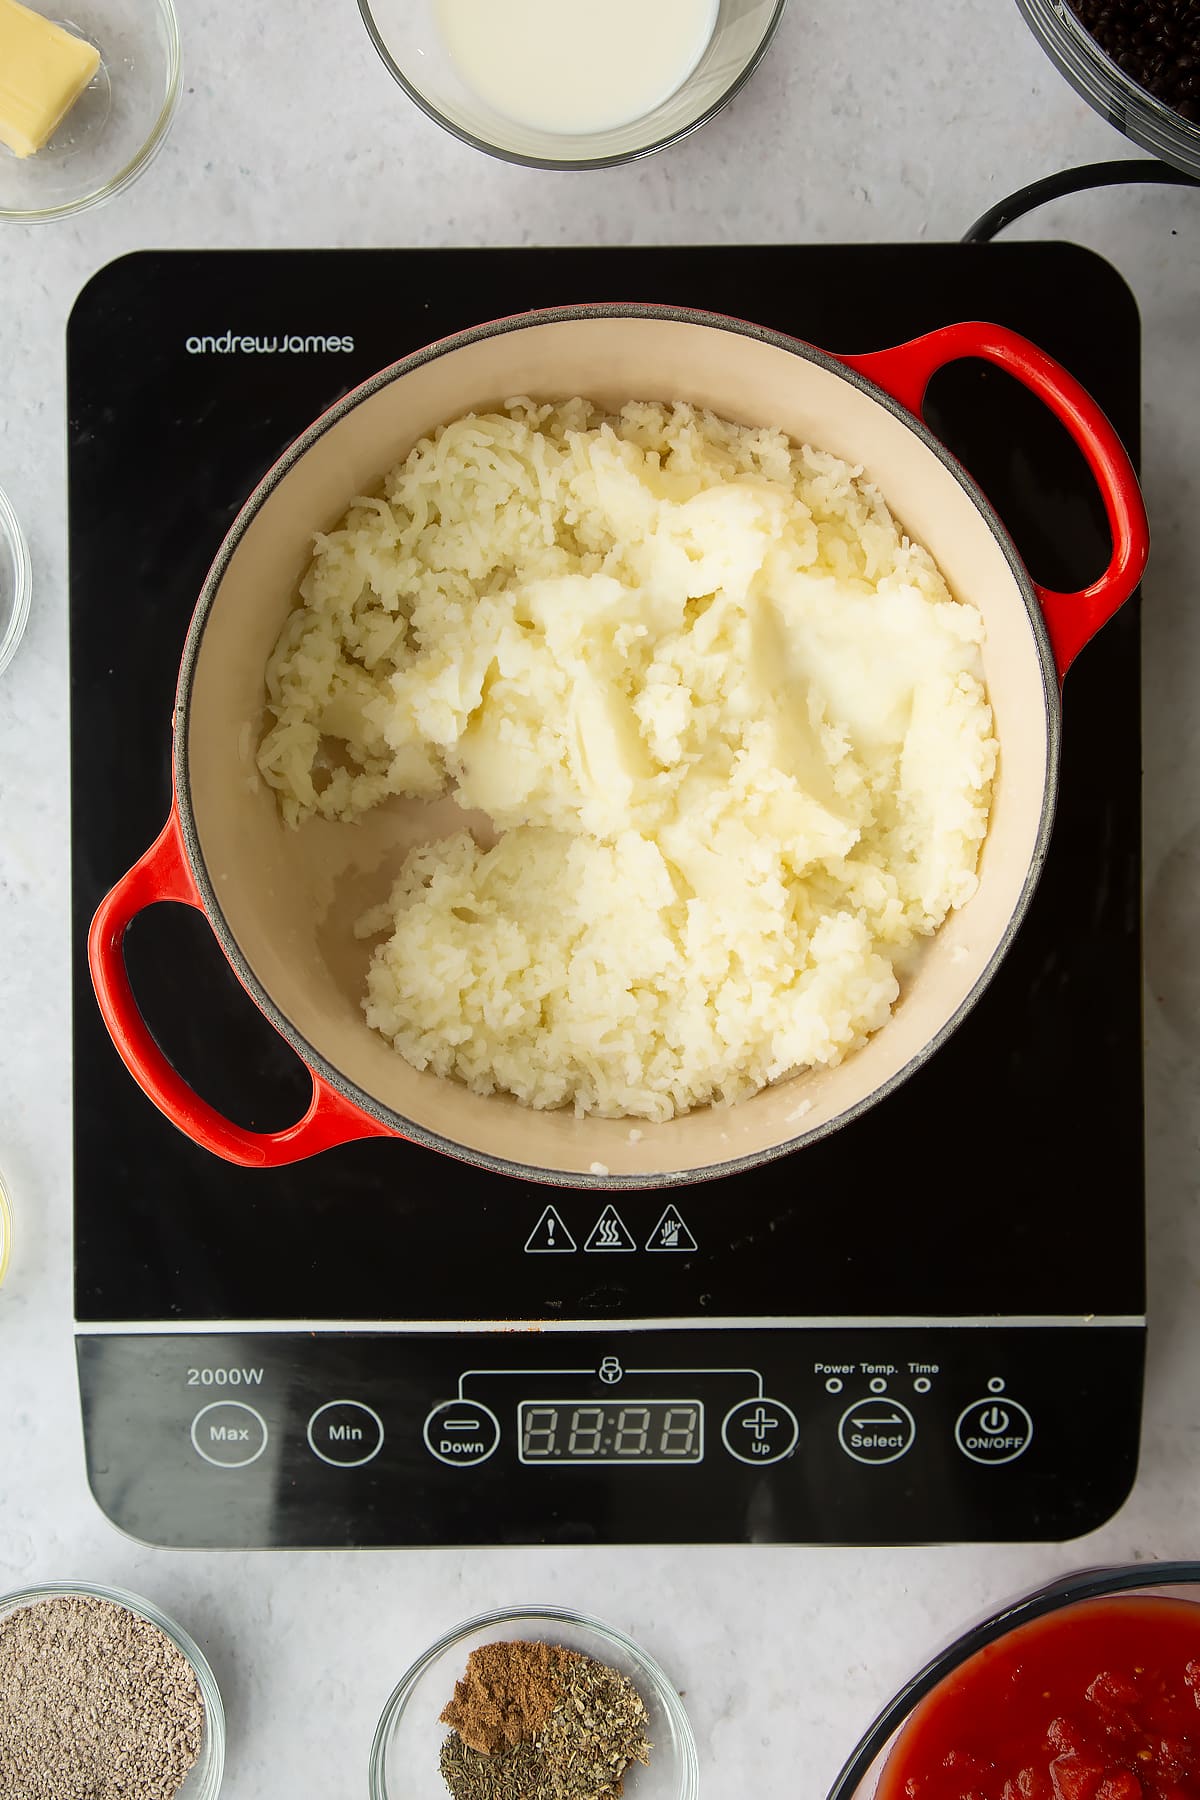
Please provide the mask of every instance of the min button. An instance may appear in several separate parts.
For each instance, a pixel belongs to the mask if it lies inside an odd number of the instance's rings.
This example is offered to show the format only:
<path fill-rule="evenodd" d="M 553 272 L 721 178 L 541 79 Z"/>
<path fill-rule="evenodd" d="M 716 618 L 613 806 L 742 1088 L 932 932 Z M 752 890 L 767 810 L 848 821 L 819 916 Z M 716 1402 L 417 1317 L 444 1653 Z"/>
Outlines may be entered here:
<path fill-rule="evenodd" d="M 373 1409 L 363 1403 L 347 1399 L 341 1399 L 324 1404 L 313 1413 L 307 1427 L 308 1443 L 314 1454 L 327 1464 L 342 1467 L 358 1467 L 370 1461 L 380 1452 L 384 1439 L 384 1425 Z"/>
<path fill-rule="evenodd" d="M 218 1467 L 237 1468 L 249 1465 L 261 1456 L 268 1442 L 268 1429 L 262 1416 L 251 1406 L 237 1401 L 219 1401 L 202 1408 L 193 1419 L 190 1432 L 193 1447 L 206 1462 Z"/>

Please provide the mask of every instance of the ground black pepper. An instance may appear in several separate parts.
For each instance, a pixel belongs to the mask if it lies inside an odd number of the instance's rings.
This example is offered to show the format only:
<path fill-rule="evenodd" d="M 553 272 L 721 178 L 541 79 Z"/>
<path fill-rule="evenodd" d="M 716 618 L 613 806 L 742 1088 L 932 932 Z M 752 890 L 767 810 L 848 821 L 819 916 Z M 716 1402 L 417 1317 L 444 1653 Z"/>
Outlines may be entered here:
<path fill-rule="evenodd" d="M 61 1595 L 20 1607 L 0 1621 L 0 1794 L 7 1800 L 171 1800 L 197 1759 L 203 1739 L 205 1709 L 195 1673 L 185 1658 L 157 1627 L 114 1602 L 91 1596 Z"/>
<path fill-rule="evenodd" d="M 1068 0 L 1075 13 L 1102 50 L 1142 88 L 1190 122 L 1200 123 L 1200 0 Z"/>

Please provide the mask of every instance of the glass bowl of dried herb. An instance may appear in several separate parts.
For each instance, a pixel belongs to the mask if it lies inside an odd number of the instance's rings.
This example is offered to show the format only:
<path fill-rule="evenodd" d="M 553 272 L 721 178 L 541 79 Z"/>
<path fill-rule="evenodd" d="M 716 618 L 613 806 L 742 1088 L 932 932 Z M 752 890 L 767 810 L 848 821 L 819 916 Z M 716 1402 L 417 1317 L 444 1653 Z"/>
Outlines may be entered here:
<path fill-rule="evenodd" d="M 612 1800 L 623 1791 L 626 1800 L 694 1800 L 698 1793 L 698 1761 L 694 1738 L 678 1693 L 657 1663 L 621 1630 L 572 1610 L 552 1605 L 527 1605 L 482 1614 L 455 1627 L 416 1660 L 389 1698 L 375 1735 L 370 1762 L 370 1800 L 500 1800 Z"/>

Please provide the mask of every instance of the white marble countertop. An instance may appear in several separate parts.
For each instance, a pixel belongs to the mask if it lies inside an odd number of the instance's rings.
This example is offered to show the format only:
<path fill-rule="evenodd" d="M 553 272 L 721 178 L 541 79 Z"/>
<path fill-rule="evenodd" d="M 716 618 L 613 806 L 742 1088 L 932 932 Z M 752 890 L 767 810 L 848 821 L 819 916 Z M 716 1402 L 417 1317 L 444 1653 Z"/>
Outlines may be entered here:
<path fill-rule="evenodd" d="M 906 0 L 795 1 L 760 73 L 727 112 L 676 150 L 626 170 L 557 176 L 489 162 L 442 133 L 408 105 L 375 57 L 351 0 L 213 1 L 183 8 L 186 93 L 168 145 L 145 177 L 109 207 L 51 227 L 0 226 L 0 473 L 29 537 L 37 580 L 29 633 L 0 687 L 0 1154 L 18 1212 L 15 1254 L 0 1304 L 0 1590 L 67 1572 L 142 1590 L 184 1621 L 208 1648 L 229 1704 L 228 1800 L 365 1794 L 367 1748 L 385 1695 L 416 1652 L 460 1618 L 494 1604 L 549 1597 L 607 1616 L 647 1644 L 686 1691 L 708 1795 L 821 1795 L 870 1714 L 926 1651 L 992 1602 L 1072 1565 L 1196 1553 L 1200 1412 L 1194 1371 L 1200 1354 L 1200 1212 L 1195 1203 L 1200 1107 L 1200 705 L 1200 588 L 1193 551 L 1200 512 L 1200 195 L 1180 190 L 1123 190 L 1057 203 L 1019 233 L 1073 238 L 1106 254 L 1136 291 L 1145 327 L 1145 481 L 1156 546 L 1145 591 L 1147 1034 L 1152 1329 L 1142 1470 L 1133 1498 L 1105 1530 L 1070 1546 L 895 1549 L 579 1549 L 373 1554 L 174 1554 L 138 1548 L 105 1523 L 86 1491 L 71 1339 L 64 324 L 75 293 L 108 260 L 138 247 L 954 239 L 986 205 L 1023 182 L 1073 162 L 1137 152 L 1077 99 L 1036 47 L 1011 0 L 953 0 L 927 12 Z"/>

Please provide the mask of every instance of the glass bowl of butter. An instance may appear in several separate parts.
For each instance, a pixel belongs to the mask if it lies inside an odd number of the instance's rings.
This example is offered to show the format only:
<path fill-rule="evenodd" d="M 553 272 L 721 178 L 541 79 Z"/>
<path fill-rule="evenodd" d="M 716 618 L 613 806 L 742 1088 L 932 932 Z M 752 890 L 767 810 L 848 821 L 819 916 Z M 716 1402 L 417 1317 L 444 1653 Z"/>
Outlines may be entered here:
<path fill-rule="evenodd" d="M 148 166 L 165 139 L 178 102 L 181 76 L 179 33 L 172 0 L 0 0 L 0 218 L 29 223 L 68 216 L 106 201 L 123 190 Z"/>
<path fill-rule="evenodd" d="M 357 0 L 367 29 L 389 73 L 426 115 L 466 143 L 503 160 L 545 169 L 583 169 L 618 165 L 655 152 L 684 138 L 720 111 L 739 92 L 764 56 L 784 15 L 784 0 L 562 0 Z"/>

